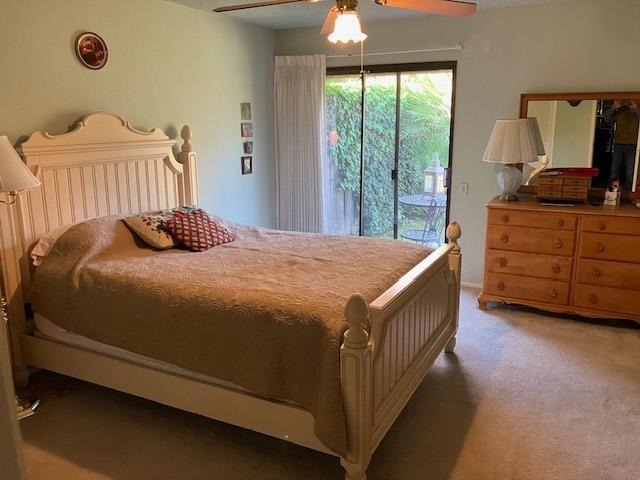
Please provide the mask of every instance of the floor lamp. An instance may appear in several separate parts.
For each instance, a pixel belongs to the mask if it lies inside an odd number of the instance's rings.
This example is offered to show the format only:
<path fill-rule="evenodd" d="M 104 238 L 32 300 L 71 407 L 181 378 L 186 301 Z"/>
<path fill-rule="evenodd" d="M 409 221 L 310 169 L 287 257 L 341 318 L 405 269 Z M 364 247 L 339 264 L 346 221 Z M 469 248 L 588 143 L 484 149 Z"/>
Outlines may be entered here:
<path fill-rule="evenodd" d="M 35 177 L 24 163 L 9 141 L 6 136 L 0 136 L 0 193 L 8 193 L 10 200 L 0 200 L 0 203 L 7 205 L 11 209 L 16 202 L 17 198 L 20 191 L 36 187 L 40 185 L 40 181 Z M 39 400 L 32 401 L 25 399 L 21 399 L 16 396 L 16 412 L 19 419 L 27 417 L 34 414 L 39 405 Z M 0 306 L 2 320 L 2 324 L 1 328 L 5 329 L 5 336 L 8 340 L 8 318 L 6 310 L 7 305 L 4 297 L 1 297 Z"/>

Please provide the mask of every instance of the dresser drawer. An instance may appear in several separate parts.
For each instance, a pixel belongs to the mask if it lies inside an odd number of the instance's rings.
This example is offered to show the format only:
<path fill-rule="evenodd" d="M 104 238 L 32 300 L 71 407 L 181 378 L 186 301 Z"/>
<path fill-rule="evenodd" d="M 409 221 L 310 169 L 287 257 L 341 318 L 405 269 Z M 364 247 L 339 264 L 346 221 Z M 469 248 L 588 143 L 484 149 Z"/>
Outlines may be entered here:
<path fill-rule="evenodd" d="M 589 188 L 591 182 L 591 178 L 578 177 L 570 178 L 572 177 L 568 177 L 564 179 L 563 185 L 566 186 L 580 186 L 584 187 Z"/>
<path fill-rule="evenodd" d="M 556 304 L 566 305 L 568 301 L 569 284 L 565 282 L 531 277 L 525 277 L 517 275 L 510 275 L 495 273 L 487 273 L 487 280 L 484 286 L 484 291 L 491 295 L 516 299 L 535 301 Z"/>
<path fill-rule="evenodd" d="M 562 194 L 563 188 L 562 186 L 546 186 L 544 187 L 538 187 L 537 194 L 538 192 L 538 196 L 549 195 L 556 195 L 560 196 Z"/>
<path fill-rule="evenodd" d="M 577 275 L 576 279 L 577 283 L 586 284 L 610 286 L 615 286 L 630 289 L 636 289 L 640 290 L 640 265 L 629 263 L 607 261 L 587 259 L 582 258 L 578 262 Z"/>
<path fill-rule="evenodd" d="M 640 291 L 630 290 L 612 287 L 585 285 L 579 284 L 575 286 L 573 304 L 578 307 L 600 310 L 614 314 L 619 313 L 634 315 L 640 315 L 640 302 L 638 302 L 640 295 Z"/>
<path fill-rule="evenodd" d="M 586 193 L 588 192 L 588 188 L 585 184 L 585 186 L 573 185 L 564 185 L 562 188 L 563 193 L 573 192 L 582 193 Z"/>
<path fill-rule="evenodd" d="M 574 233 L 570 231 L 535 228 L 515 227 L 492 225 L 488 226 L 488 237 L 487 241 L 489 249 L 527 252 L 534 253 L 552 254 L 564 256 L 572 256 L 574 247 Z"/>
<path fill-rule="evenodd" d="M 486 270 L 491 272 L 518 275 L 522 275 L 566 281 L 570 281 L 572 270 L 572 258 L 564 256 L 557 256 L 508 251 L 494 250 L 488 250 L 486 258 Z"/>
<path fill-rule="evenodd" d="M 568 191 L 563 190 L 562 194 L 562 198 L 565 199 L 573 199 L 586 200 L 588 196 L 586 191 L 582 192 L 575 192 L 571 191 L 567 192 Z"/>
<path fill-rule="evenodd" d="M 640 236 L 619 235 L 615 235 L 592 233 L 583 233 L 581 242 L 580 255 L 581 257 L 598 259 L 640 263 Z"/>
<path fill-rule="evenodd" d="M 584 218 L 582 230 L 586 232 L 596 232 L 635 235 L 640 236 L 640 218 L 617 217 L 607 216 L 588 216 Z"/>
<path fill-rule="evenodd" d="M 561 178 L 551 178 L 542 176 L 538 178 L 538 182 L 539 186 L 543 186 L 556 185 L 562 186 L 564 184 L 564 180 Z"/>
<path fill-rule="evenodd" d="M 561 199 L 562 197 L 562 190 L 556 190 L 558 191 L 548 189 L 544 189 L 538 188 L 537 198 L 543 200 L 554 200 Z"/>
<path fill-rule="evenodd" d="M 523 211 L 500 209 L 489 209 L 489 224 L 497 225 L 520 226 L 555 229 L 568 230 L 575 230 L 576 226 L 576 216 L 574 215 L 551 213 L 539 213 L 531 211 Z"/>

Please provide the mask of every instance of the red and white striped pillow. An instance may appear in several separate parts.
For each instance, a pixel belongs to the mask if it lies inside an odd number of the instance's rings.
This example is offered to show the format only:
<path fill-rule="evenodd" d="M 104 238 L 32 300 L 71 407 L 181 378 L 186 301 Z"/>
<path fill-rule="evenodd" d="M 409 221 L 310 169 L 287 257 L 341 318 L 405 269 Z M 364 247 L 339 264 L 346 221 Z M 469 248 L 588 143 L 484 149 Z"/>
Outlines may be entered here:
<path fill-rule="evenodd" d="M 210 218 L 204 210 L 199 209 L 189 213 L 174 217 L 166 222 L 166 227 L 180 244 L 186 248 L 193 251 L 204 251 L 218 245 L 236 240 L 231 233 L 216 221 Z"/>

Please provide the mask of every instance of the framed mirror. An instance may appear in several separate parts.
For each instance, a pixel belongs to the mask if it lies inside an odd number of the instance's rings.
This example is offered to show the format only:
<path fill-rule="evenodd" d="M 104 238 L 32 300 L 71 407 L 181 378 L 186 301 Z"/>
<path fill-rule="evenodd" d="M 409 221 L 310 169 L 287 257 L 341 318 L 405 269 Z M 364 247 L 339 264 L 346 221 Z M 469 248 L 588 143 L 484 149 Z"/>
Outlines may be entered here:
<path fill-rule="evenodd" d="M 599 169 L 599 174 L 592 179 L 592 189 L 604 190 L 611 182 L 617 183 L 623 192 L 635 192 L 639 183 L 638 170 L 640 155 L 640 92 L 585 92 L 581 93 L 538 93 L 521 95 L 520 118 L 533 117 L 537 118 L 549 163 L 548 168 L 594 167 Z M 536 165 L 524 165 L 525 178 Z"/>

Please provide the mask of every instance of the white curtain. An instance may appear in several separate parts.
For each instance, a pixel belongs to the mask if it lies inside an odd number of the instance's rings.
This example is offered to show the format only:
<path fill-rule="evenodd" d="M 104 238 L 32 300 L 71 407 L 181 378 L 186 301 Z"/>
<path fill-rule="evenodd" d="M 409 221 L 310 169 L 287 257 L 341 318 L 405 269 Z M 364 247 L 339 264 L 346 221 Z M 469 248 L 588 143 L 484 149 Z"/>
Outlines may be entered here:
<path fill-rule="evenodd" d="M 326 72 L 326 61 L 324 55 L 310 55 L 308 56 L 276 56 L 275 61 L 275 76 L 274 80 L 275 100 L 276 168 L 278 228 L 285 230 L 320 233 L 324 231 L 323 173 L 322 168 L 326 150 L 324 127 L 324 87 Z"/>

